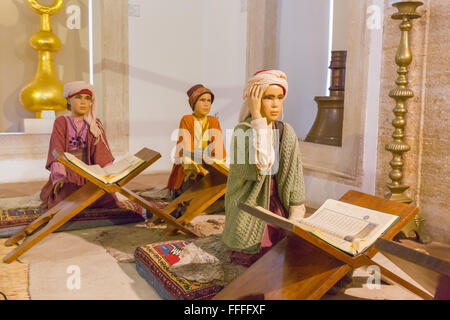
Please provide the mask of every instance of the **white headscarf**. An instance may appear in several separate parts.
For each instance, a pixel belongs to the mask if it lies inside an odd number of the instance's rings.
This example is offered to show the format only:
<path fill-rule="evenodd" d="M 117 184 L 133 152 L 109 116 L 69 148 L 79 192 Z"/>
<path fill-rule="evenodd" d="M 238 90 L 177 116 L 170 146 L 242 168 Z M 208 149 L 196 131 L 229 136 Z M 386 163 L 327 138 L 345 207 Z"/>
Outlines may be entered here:
<path fill-rule="evenodd" d="M 265 70 L 257 73 L 250 79 L 248 81 L 244 90 L 243 97 L 244 101 L 240 113 L 239 118 L 239 122 L 243 122 L 248 117 L 251 115 L 249 110 L 248 103 L 248 97 L 249 93 L 254 86 L 262 86 L 264 92 L 270 85 L 280 85 L 283 89 L 286 97 L 288 90 L 287 76 L 283 71 L 277 70 Z"/>
<path fill-rule="evenodd" d="M 102 131 L 99 127 L 96 120 L 97 108 L 97 104 L 94 87 L 88 83 L 81 81 L 68 82 L 70 83 L 65 84 L 64 89 L 64 96 L 68 101 L 68 97 L 73 95 L 81 91 L 86 89 L 92 92 L 92 104 L 89 112 L 84 116 L 84 120 L 89 124 L 90 131 L 96 139 L 96 144 L 101 138 L 104 142 Z"/>

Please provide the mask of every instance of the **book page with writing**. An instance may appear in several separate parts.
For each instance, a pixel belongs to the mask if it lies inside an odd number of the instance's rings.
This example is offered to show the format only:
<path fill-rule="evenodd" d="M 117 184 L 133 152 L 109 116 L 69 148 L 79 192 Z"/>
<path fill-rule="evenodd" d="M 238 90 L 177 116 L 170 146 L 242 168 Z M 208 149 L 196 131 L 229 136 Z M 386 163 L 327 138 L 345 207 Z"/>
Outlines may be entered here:
<path fill-rule="evenodd" d="M 336 211 L 331 208 L 323 207 L 322 209 L 318 210 L 315 214 L 308 218 L 300 220 L 301 223 L 317 228 L 323 231 L 332 235 L 343 239 L 347 236 L 355 236 L 366 227 L 368 226 L 369 222 L 365 220 L 356 218 L 350 215 Z"/>
<path fill-rule="evenodd" d="M 69 153 L 63 153 L 66 159 L 87 173 L 106 184 L 114 183 L 124 178 L 125 177 L 145 162 L 145 161 L 135 156 L 130 156 L 119 161 L 115 164 L 104 168 L 98 165 L 88 165 L 77 158 L 73 155 Z M 117 171 L 117 174 L 113 173 Z"/>
<path fill-rule="evenodd" d="M 109 176 L 115 175 L 119 174 L 123 172 L 140 161 L 142 160 L 133 155 L 129 155 L 124 158 L 120 160 L 116 163 L 110 166 L 104 168 L 105 173 Z"/>
<path fill-rule="evenodd" d="M 245 205 L 241 204 L 240 208 L 253 215 L 257 217 L 262 219 L 268 223 L 275 225 L 283 229 L 288 231 L 292 231 L 294 226 L 296 226 L 314 235 L 322 240 L 339 249 L 353 255 L 356 254 L 356 250 L 352 248 L 352 243 L 340 238 L 323 232 L 317 228 L 299 222 L 299 220 L 289 219 L 279 216 L 270 211 L 258 206 L 256 207 L 252 207 Z"/>
<path fill-rule="evenodd" d="M 362 252 L 372 245 L 375 241 L 385 233 L 400 216 L 393 215 L 353 205 L 343 202 L 329 199 L 312 215 L 308 218 L 294 219 L 287 219 L 277 215 L 261 207 L 253 207 L 243 204 L 239 204 L 240 208 L 253 215 L 286 230 L 292 230 L 294 225 L 312 234 L 340 250 L 352 255 L 356 255 Z"/>
<path fill-rule="evenodd" d="M 118 165 L 115 170 L 111 170 L 111 172 L 118 170 L 120 173 L 108 175 L 106 179 L 110 184 L 115 183 L 119 181 L 127 176 L 132 172 L 145 163 L 145 161 L 135 156 L 133 156 L 122 160 L 117 163 Z M 120 171 L 119 170 L 119 169 L 123 169 L 123 171 Z"/>
<path fill-rule="evenodd" d="M 104 170 L 105 169 L 98 165 L 88 165 L 73 155 L 69 153 L 64 153 L 64 155 L 68 161 L 69 161 L 91 175 L 100 180 L 104 182 L 106 182 L 107 181 L 103 178 L 106 174 Z"/>
<path fill-rule="evenodd" d="M 303 226 L 307 226 L 318 231 L 324 236 L 338 242 L 343 245 L 346 241 L 353 250 L 350 250 L 353 254 L 361 252 L 368 248 L 374 242 L 386 232 L 389 228 L 399 217 L 397 216 L 365 208 L 339 201 L 329 199 L 309 218 L 298 219 L 298 223 Z"/>

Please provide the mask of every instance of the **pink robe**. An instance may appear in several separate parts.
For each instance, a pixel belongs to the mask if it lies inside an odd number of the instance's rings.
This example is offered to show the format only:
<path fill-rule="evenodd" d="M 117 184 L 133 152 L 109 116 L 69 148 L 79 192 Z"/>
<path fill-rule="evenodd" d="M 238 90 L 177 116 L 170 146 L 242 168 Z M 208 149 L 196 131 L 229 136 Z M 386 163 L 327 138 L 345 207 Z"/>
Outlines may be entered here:
<path fill-rule="evenodd" d="M 48 157 L 46 165 L 46 169 L 51 171 L 50 178 L 41 191 L 40 198 L 43 201 L 41 207 L 48 210 L 77 190 L 87 182 L 87 180 L 71 170 L 64 167 L 64 171 L 53 155 L 53 149 L 59 154 L 72 151 L 69 140 L 73 134 L 73 130 L 68 126 L 68 121 L 65 116 L 60 116 L 55 121 L 50 141 Z M 107 146 L 107 141 L 106 136 L 102 128 L 100 120 L 96 119 L 102 131 L 104 142 L 100 139 L 95 145 L 95 138 L 89 130 L 87 130 L 87 142 L 85 146 L 86 162 L 88 165 L 97 164 L 103 167 L 113 162 L 114 158 Z M 89 207 L 91 208 L 114 208 L 119 206 L 119 202 L 115 196 L 110 194 L 106 194 Z M 54 185 L 63 178 L 65 179 L 65 183 L 56 196 L 54 193 Z"/>

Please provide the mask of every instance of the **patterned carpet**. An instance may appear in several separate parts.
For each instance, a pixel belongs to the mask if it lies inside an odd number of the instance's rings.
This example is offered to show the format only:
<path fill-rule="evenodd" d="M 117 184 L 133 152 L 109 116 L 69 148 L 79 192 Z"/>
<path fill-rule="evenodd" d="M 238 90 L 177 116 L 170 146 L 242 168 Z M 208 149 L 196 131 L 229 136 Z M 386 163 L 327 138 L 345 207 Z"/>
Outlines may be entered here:
<path fill-rule="evenodd" d="M 180 261 L 179 253 L 183 248 L 192 242 L 180 240 L 182 241 L 170 241 L 138 247 L 135 254 L 136 260 L 136 267 L 139 273 L 158 293 L 164 300 L 209 300 L 224 287 L 208 283 L 204 284 L 197 281 L 192 281 L 178 275 L 171 271 L 170 267 Z"/>
<path fill-rule="evenodd" d="M 6 295 L 8 300 L 30 300 L 29 287 L 29 268 L 28 264 L 16 261 L 10 264 L 3 263 L 3 257 L 13 250 L 15 247 L 6 247 L 4 244 L 9 236 L 15 233 L 33 221 L 45 212 L 32 201 L 34 196 L 18 198 L 1 199 L 0 214 L 0 239 L 0 251 L 0 292 Z M 131 201 L 121 201 L 123 207 L 115 209 L 87 209 L 75 217 L 61 228 L 57 231 L 64 231 L 97 227 L 104 226 L 143 222 L 146 214 L 145 210 Z M 166 205 L 162 203 L 151 202 L 157 207 L 162 208 Z M 16 208 L 10 207 L 12 203 L 19 204 L 20 208 Z M 5 298 L 0 294 L 0 301 Z M 28 204 L 25 209 L 23 203 Z"/>
<path fill-rule="evenodd" d="M 121 208 L 109 209 L 86 209 L 77 215 L 64 225 L 58 231 L 65 231 L 105 226 L 126 224 L 131 223 L 143 222 L 147 214 L 146 210 L 137 205 L 133 202 L 129 200 L 125 200 L 121 202 Z M 7 238 L 14 234 L 46 212 L 39 207 L 5 209 L 0 206 L 0 238 Z M 166 204 L 160 203 L 152 202 L 153 205 L 160 208 Z"/>

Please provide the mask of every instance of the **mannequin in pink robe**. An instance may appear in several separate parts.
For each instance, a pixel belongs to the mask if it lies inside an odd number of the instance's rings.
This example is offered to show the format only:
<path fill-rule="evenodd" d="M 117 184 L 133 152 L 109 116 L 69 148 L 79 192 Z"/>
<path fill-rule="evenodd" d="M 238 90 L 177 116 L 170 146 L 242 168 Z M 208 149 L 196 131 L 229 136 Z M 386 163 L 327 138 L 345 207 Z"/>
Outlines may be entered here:
<path fill-rule="evenodd" d="M 59 154 L 66 152 L 71 153 L 84 162 L 89 165 L 97 164 L 104 167 L 113 163 L 114 158 L 110 150 L 102 124 L 95 116 L 96 110 L 94 88 L 85 82 L 73 82 L 65 85 L 65 96 L 68 100 L 73 98 L 79 100 L 75 102 L 78 105 L 73 109 L 78 109 L 80 104 L 80 99 L 86 99 L 81 105 L 86 113 L 84 117 L 75 111 L 78 110 L 72 110 L 72 116 L 60 116 L 55 121 L 50 141 L 46 169 L 51 172 L 49 179 L 41 191 L 40 198 L 42 201 L 42 208 L 47 209 L 51 208 L 77 190 L 85 184 L 87 180 L 58 162 L 53 155 L 54 150 Z M 119 202 L 115 196 L 111 194 L 106 194 L 89 207 L 91 208 L 114 208 L 119 206 Z"/>
<path fill-rule="evenodd" d="M 86 179 L 57 162 L 52 153 L 54 149 L 59 154 L 66 152 L 70 152 L 69 147 L 69 128 L 68 123 L 70 123 L 68 117 L 61 116 L 56 119 L 50 141 L 48 157 L 46 165 L 46 169 L 50 170 L 51 174 L 49 180 L 43 188 L 40 195 L 41 200 L 43 201 L 42 206 L 45 209 L 49 209 L 64 199 L 72 193 L 77 190 L 87 182 Z M 85 147 L 86 156 L 85 161 L 88 165 L 97 164 L 103 167 L 111 163 L 115 160 L 107 146 L 106 137 L 104 143 L 101 139 L 95 146 L 94 141 L 95 139 L 90 132 L 86 131 L 87 139 L 87 143 Z M 117 206 L 115 197 L 110 194 L 106 194 L 90 207 L 94 207 L 113 208 Z M 54 185 L 62 179 L 65 179 L 65 183 L 56 196 L 54 192 Z"/>

